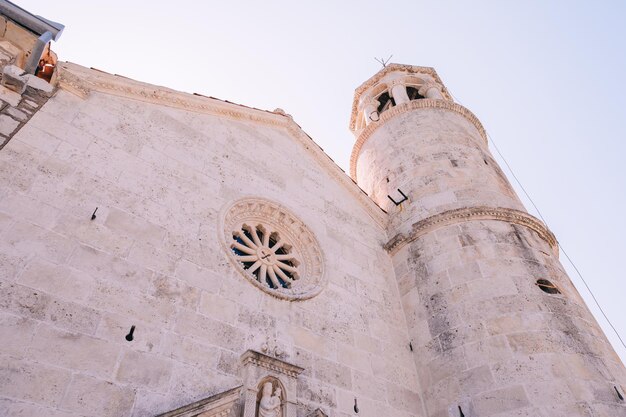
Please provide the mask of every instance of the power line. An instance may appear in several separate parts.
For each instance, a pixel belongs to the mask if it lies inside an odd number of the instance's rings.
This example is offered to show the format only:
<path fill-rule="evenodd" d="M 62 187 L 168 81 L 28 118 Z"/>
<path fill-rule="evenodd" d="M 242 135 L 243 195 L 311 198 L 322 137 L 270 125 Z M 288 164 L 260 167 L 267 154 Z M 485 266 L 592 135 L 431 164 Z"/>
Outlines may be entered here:
<path fill-rule="evenodd" d="M 587 283 L 582 274 L 558 240 L 557 239 L 557 244 L 560 250 L 565 256 L 576 272 L 585 286 L 601 313 L 617 337 L 624 348 L 626 348 L 626 344 L 598 301 L 595 295 Z M 506 159 L 489 133 L 487 133 L 487 137 L 494 147 L 500 157 L 504 162 L 509 171 L 513 177 L 544 223 L 549 228 L 548 222 L 546 221 L 541 212 L 514 172 Z M 465 107 L 452 93 L 450 93 L 455 100 L 457 102 Z"/>
<path fill-rule="evenodd" d="M 561 251 L 566 257 L 585 286 L 603 316 L 614 332 L 624 348 L 626 348 L 626 345 L 621 337 L 619 333 L 610 320 L 591 289 L 584 278 L 582 274 L 561 244 L 557 239 L 557 243 Z M 548 222 L 545 219 L 537 206 L 513 171 L 506 159 L 500 151 L 492 137 L 487 132 L 487 135 L 499 155 L 506 165 L 513 177 L 535 209 L 538 214 L 546 226 L 549 228 Z"/>

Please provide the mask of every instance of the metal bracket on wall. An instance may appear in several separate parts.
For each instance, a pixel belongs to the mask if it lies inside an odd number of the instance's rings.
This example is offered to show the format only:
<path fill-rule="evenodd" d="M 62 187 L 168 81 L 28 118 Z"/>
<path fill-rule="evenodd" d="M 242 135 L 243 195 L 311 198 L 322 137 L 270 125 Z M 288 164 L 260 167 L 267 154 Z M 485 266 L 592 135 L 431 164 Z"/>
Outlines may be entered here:
<path fill-rule="evenodd" d="M 408 200 L 408 198 L 398 187 L 397 191 L 401 194 L 403 198 L 399 201 L 395 201 L 389 194 L 388 197 L 396 206 L 397 206 L 404 202 Z"/>

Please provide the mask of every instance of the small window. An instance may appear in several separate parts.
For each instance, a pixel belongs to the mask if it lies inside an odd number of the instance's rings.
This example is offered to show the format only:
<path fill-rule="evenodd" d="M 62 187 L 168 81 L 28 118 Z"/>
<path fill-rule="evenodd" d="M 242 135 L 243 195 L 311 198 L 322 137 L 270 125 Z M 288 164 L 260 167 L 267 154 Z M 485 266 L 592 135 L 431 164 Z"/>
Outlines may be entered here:
<path fill-rule="evenodd" d="M 406 87 L 407 93 L 407 94 L 410 100 L 424 99 L 425 97 L 419 94 L 418 89 L 419 88 L 408 86 Z"/>
<path fill-rule="evenodd" d="M 549 281 L 545 279 L 541 279 L 537 280 L 536 285 L 543 291 L 549 294 L 560 294 L 560 292 L 558 288 L 553 284 Z"/>
<path fill-rule="evenodd" d="M 384 93 L 379 96 L 378 95 L 377 101 L 378 100 L 380 104 L 377 109 L 379 113 L 381 113 L 385 111 L 394 106 L 395 106 L 395 100 L 391 97 L 390 96 L 388 92 L 384 92 Z"/>

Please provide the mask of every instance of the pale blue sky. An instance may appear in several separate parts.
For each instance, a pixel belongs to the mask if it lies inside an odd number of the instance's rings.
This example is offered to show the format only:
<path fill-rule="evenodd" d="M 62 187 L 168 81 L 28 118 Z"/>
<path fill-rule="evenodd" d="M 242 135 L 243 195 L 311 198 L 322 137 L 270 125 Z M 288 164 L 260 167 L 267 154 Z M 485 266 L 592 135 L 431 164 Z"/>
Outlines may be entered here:
<path fill-rule="evenodd" d="M 70 1 L 14 0 L 27 10 L 67 25 L 59 42 L 53 46 L 61 59 L 188 92 L 195 92 L 265 109 L 284 108 L 345 171 L 354 139 L 347 128 L 354 89 L 381 68 L 372 58 L 393 55 L 392 62 L 435 67 L 451 93 L 480 119 L 547 220 L 554 233 L 576 263 L 617 329 L 626 339 L 626 282 L 623 271 L 626 230 L 626 169 L 624 165 L 626 129 L 626 2 L 618 1 L 399 1 L 287 2 L 271 1 L 223 2 L 167 1 Z M 624 361 L 626 353 L 595 307 L 582 283 L 562 255 L 571 277 Z"/>

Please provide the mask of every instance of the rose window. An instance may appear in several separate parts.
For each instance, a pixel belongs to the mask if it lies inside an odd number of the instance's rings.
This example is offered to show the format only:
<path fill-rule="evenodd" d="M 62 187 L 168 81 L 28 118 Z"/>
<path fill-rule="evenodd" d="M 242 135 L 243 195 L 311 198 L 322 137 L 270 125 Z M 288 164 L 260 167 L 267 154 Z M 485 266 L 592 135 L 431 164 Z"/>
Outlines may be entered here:
<path fill-rule="evenodd" d="M 254 227 L 244 224 L 240 230 L 234 232 L 231 248 L 237 259 L 243 265 L 243 269 L 252 274 L 258 282 L 273 289 L 281 288 L 290 288 L 291 284 L 299 278 L 297 267 L 299 263 L 291 252 L 291 246 L 281 239 L 278 233 L 270 231 L 267 227 L 260 224 Z"/>
<path fill-rule="evenodd" d="M 307 226 L 288 210 L 278 204 L 259 198 L 248 198 L 236 202 L 225 209 L 221 240 L 232 262 L 245 278 L 255 286 L 276 297 L 291 300 L 298 300 L 310 298 L 318 294 L 325 285 L 322 255 L 317 240 Z"/>

